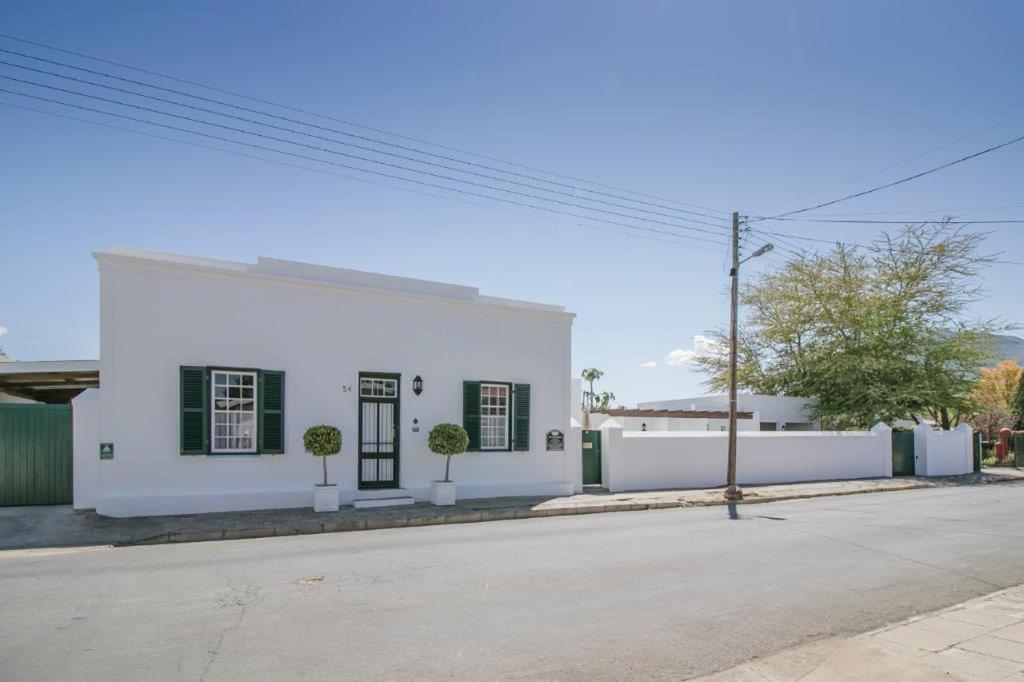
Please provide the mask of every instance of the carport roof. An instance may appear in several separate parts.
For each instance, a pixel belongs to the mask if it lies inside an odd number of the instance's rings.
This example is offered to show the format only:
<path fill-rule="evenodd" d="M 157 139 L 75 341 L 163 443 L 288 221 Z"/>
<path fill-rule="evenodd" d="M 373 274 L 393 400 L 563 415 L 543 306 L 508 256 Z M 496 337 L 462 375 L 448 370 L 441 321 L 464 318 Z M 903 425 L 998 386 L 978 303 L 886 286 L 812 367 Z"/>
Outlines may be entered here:
<path fill-rule="evenodd" d="M 99 388 L 99 360 L 63 360 L 61 361 L 22 361 L 0 362 L 0 392 L 19 397 L 47 403 L 67 403 L 87 388 Z"/>

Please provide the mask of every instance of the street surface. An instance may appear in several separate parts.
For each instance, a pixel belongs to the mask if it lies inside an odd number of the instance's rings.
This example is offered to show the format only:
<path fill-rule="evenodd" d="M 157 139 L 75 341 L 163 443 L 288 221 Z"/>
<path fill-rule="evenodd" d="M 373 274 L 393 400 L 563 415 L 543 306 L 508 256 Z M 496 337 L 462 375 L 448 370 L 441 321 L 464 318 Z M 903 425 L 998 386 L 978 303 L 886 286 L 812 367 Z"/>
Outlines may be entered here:
<path fill-rule="evenodd" d="M 1024 582 L 1024 483 L 883 493 L 741 506 L 736 520 L 725 507 L 660 510 L 234 541 L 121 548 L 36 549 L 0 552 L 0 678 L 5 680 L 66 679 L 436 679 L 693 677 L 823 637 L 860 632 Z"/>

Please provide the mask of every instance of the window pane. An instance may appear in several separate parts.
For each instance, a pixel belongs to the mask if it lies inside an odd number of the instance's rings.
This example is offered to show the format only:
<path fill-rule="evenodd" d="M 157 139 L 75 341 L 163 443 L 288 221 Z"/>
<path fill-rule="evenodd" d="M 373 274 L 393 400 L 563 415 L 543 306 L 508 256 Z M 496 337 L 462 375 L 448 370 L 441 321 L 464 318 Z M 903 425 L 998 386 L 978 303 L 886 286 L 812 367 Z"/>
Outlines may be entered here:
<path fill-rule="evenodd" d="M 213 425 L 213 437 L 212 452 L 251 452 L 255 449 L 256 426 L 256 375 L 251 372 L 218 371 L 214 373 L 212 421 Z"/>

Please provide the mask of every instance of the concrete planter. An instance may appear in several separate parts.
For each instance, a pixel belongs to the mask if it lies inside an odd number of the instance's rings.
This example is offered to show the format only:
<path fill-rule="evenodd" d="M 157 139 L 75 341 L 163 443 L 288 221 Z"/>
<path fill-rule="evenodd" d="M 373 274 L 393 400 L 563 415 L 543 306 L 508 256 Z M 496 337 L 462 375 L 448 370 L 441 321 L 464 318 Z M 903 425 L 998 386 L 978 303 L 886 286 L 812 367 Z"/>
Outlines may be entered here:
<path fill-rule="evenodd" d="M 339 509 L 339 489 L 336 484 L 324 485 L 317 484 L 314 488 L 314 494 L 313 507 L 315 512 L 337 512 Z"/>
<path fill-rule="evenodd" d="M 451 506 L 455 504 L 456 500 L 456 487 L 454 482 L 431 481 L 431 503 L 437 506 Z"/>

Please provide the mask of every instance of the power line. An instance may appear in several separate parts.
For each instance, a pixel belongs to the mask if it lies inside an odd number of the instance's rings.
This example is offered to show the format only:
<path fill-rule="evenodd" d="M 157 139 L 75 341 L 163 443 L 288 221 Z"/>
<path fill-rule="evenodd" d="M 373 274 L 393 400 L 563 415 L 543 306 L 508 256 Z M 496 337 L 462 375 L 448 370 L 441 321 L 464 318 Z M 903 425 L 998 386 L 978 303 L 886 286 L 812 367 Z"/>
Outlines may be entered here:
<path fill-rule="evenodd" d="M 633 232 L 626 232 L 597 225 L 593 225 L 540 215 L 466 199 L 444 195 L 332 171 L 303 165 L 176 138 L 37 108 L 17 104 L 0 100 L 0 105 L 16 109 L 38 113 L 53 117 L 84 123 L 99 127 L 120 131 L 245 158 L 262 161 L 277 165 L 340 178 L 434 198 L 476 206 L 563 225 L 568 225 L 602 231 L 626 237 L 637 238 L 696 249 L 708 250 L 718 253 L 720 249 L 694 242 L 710 241 L 687 235 L 675 235 L 677 239 L 690 240 L 686 243 Z"/>
<path fill-rule="evenodd" d="M 130 70 L 246 100 L 263 104 L 325 120 L 330 120 L 341 124 L 390 136 L 473 157 L 579 182 L 636 195 L 723 214 L 727 212 L 695 204 L 688 203 L 622 188 L 535 167 L 508 161 L 412 137 L 334 117 L 266 100 L 149 70 L 17 37 L 7 34 L 0 34 L 2 38 Z M 1 50 L 8 53 L 55 64 L 146 86 L 202 99 L 213 102 L 217 101 L 189 93 L 182 93 L 151 84 L 143 83 L 108 74 L 8 50 Z M 370 138 L 363 139 L 408 150 L 409 148 Z M 441 157 L 470 165 L 478 165 L 464 160 Z M 528 176 L 523 176 L 536 180 L 553 184 L 563 184 Z M 234 104 L 217 102 L 226 106 L 237 108 L 244 108 Z M 632 198 L 618 197 L 625 200 L 640 203 L 646 203 Z M 268 116 L 276 117 L 275 115 L 255 110 L 247 109 Z M 692 213 L 681 209 L 659 206 L 666 209 Z M 294 121 L 312 127 L 320 127 L 310 123 Z M 585 188 L 575 188 L 584 191 L 602 194 Z M 419 154 L 432 154 L 422 150 L 414 150 Z M 328 129 L 341 134 L 352 135 L 349 133 Z M 510 171 L 497 171 L 517 175 Z"/>
<path fill-rule="evenodd" d="M 0 64 L 73 81 L 126 94 L 228 118 L 259 126 L 262 126 L 348 147 L 456 172 L 578 199 L 678 220 L 686 220 L 712 226 L 716 224 L 689 218 L 685 218 L 639 207 L 627 206 L 621 204 L 569 193 L 536 185 L 469 170 L 364 146 L 269 123 L 225 113 L 210 109 L 92 81 L 16 64 L 0 59 Z M 361 157 L 354 157 L 377 163 L 378 161 Z M 18 81 L 36 85 L 41 85 L 30 81 Z M 133 106 L 115 101 L 125 106 Z"/>
<path fill-rule="evenodd" d="M 812 206 L 782 213 L 773 218 L 778 219 L 832 205 L 851 199 L 856 198 L 911 181 L 983 155 L 1024 140 L 1024 136 L 1020 136 L 932 168 L 876 187 Z"/>
<path fill-rule="evenodd" d="M 925 213 L 938 213 L 953 214 L 963 211 L 981 211 L 1000 210 L 1018 208 L 1024 208 L 1024 205 L 1003 205 L 1001 206 L 977 207 L 967 207 L 936 209 L 924 209 L 909 211 L 886 211 L 838 213 L 834 214 L 818 214 L 814 216 L 808 216 L 807 219 L 819 217 L 852 217 L 882 215 L 898 215 L 902 214 L 911 215 L 915 215 Z"/>
<path fill-rule="evenodd" d="M 758 220 L 771 220 L 801 222 L 860 224 L 895 224 L 899 225 L 916 224 L 939 224 L 960 225 L 983 224 L 1019 224 L 1024 223 L 1024 219 L 966 220 L 940 220 L 932 219 L 916 220 L 912 219 L 902 220 L 845 219 L 831 219 L 810 217 L 804 218 L 787 218 L 757 217 Z"/>
<path fill-rule="evenodd" d="M 0 92 L 123 119 L 229 143 L 348 169 L 415 184 L 482 198 L 553 213 L 626 227 L 630 229 L 646 231 L 721 245 L 726 242 L 700 237 L 692 237 L 665 230 L 629 224 L 552 208 L 479 193 L 455 187 L 451 187 L 341 163 L 254 144 L 135 117 L 21 92 L 0 88 Z M 694 230 L 699 228 L 682 228 Z"/>
<path fill-rule="evenodd" d="M 0 78 L 20 83 L 148 112 L 270 140 L 392 168 L 491 190 L 625 218 L 674 227 L 681 229 L 721 236 L 721 232 L 624 213 L 518 191 L 401 165 L 295 141 L 275 136 L 152 108 L 37 82 L 0 74 Z M 342 166 L 363 172 L 372 172 L 367 169 L 349 166 Z M 715 227 L 719 226 L 690 219 L 693 222 L 699 222 Z M 277 149 L 270 149 L 278 153 L 287 153 Z M 328 163 L 321 159 L 312 159 L 320 162 Z M 236 140 L 228 140 L 235 143 L 241 143 Z M 449 187 L 445 187 L 450 191 L 456 191 Z M 410 181 L 407 177 L 402 180 Z M 15 92 L 11 94 L 25 94 Z"/>
<path fill-rule="evenodd" d="M 961 137 L 905 159 L 845 181 L 796 197 L 767 206 L 760 210 L 764 210 L 814 196 L 826 191 L 848 185 L 863 179 L 921 158 L 992 129 L 1021 118 L 1024 114 L 1017 115 L 987 126 Z"/>

